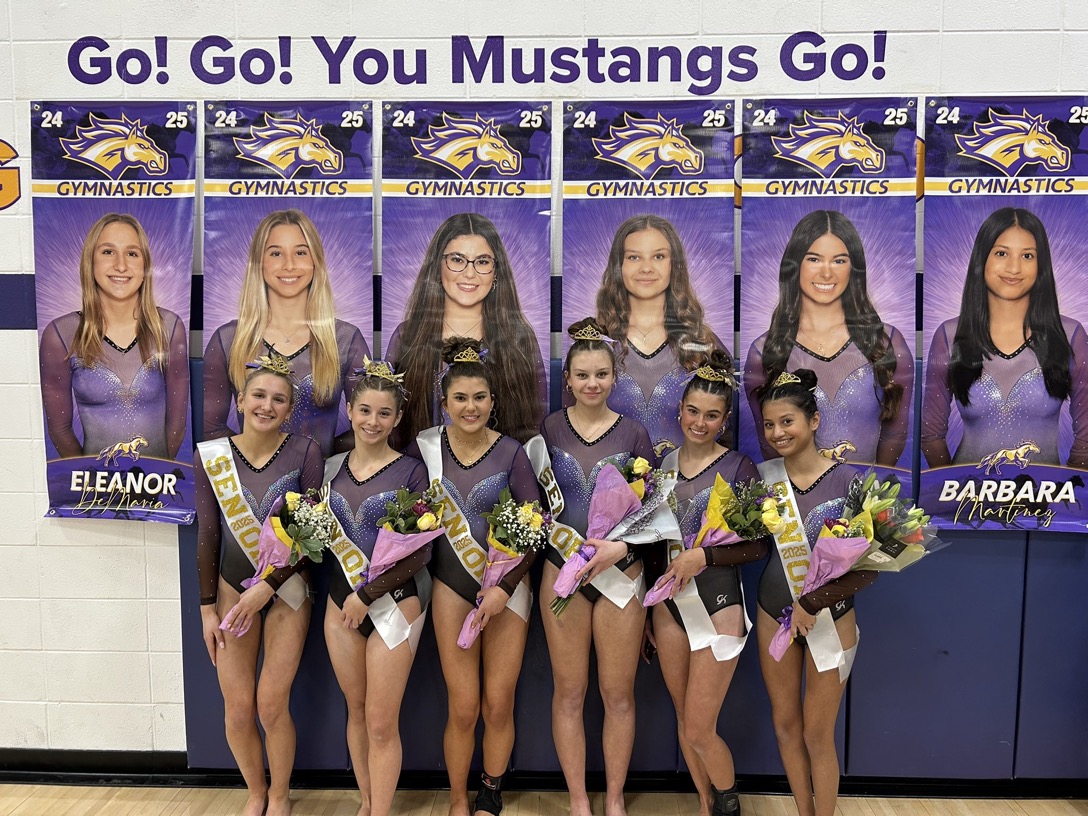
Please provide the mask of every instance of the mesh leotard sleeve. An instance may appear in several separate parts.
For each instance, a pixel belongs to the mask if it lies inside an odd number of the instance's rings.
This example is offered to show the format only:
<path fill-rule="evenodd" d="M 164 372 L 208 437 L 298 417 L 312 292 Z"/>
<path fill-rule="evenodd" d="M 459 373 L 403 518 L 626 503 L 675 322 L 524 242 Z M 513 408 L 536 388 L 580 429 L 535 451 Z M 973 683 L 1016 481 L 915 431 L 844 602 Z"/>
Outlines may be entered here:
<path fill-rule="evenodd" d="M 169 342 L 169 354 L 165 372 L 166 398 L 166 430 L 167 452 L 171 460 L 176 458 L 186 434 L 189 393 L 189 363 L 186 330 L 182 320 L 175 315 L 169 315 L 174 319 L 174 323 Z"/>
<path fill-rule="evenodd" d="M 82 456 L 82 445 L 75 435 L 73 428 L 73 403 L 71 365 L 67 348 L 55 321 L 47 326 L 43 334 L 40 351 L 40 375 L 44 414 L 50 439 L 61 457 Z"/>

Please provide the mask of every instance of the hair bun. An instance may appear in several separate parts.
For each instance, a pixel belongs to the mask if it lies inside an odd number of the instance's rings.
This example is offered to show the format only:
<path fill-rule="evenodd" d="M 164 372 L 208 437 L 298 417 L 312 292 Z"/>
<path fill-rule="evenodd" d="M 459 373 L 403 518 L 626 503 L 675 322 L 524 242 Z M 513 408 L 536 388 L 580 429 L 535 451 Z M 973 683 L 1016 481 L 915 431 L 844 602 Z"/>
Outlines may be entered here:
<path fill-rule="evenodd" d="M 582 340 L 600 340 L 604 338 L 605 332 L 602 326 L 592 317 L 587 317 L 570 325 L 567 330 L 568 335 L 575 341 Z"/>
<path fill-rule="evenodd" d="M 801 387 L 809 391 L 814 391 L 818 383 L 818 378 L 816 374 L 813 370 L 805 368 L 801 368 L 793 371 L 792 373 L 799 378 Z"/>
<path fill-rule="evenodd" d="M 482 343 L 478 340 L 473 338 L 458 336 L 448 338 L 444 341 L 442 349 L 442 361 L 450 365 L 454 362 L 456 357 L 466 352 L 470 354 L 474 352 L 478 357 L 482 356 L 483 350 Z"/>

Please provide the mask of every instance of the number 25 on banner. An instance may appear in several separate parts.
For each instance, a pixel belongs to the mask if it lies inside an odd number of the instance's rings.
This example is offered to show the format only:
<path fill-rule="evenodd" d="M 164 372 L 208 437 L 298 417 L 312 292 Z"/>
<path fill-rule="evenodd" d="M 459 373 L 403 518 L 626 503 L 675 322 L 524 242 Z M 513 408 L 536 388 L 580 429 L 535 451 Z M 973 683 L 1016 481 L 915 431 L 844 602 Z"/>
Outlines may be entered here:
<path fill-rule="evenodd" d="M 0 140 L 0 210 L 6 209 L 18 201 L 21 196 L 20 170 L 16 167 L 5 167 L 19 155 L 7 142 Z"/>

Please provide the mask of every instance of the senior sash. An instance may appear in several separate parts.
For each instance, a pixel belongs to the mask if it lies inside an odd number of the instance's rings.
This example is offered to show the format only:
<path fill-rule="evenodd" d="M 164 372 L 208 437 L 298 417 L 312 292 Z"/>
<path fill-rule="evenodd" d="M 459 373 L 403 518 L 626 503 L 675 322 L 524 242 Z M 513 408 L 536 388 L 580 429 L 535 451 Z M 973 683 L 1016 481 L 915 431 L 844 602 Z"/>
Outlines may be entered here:
<path fill-rule="evenodd" d="M 242 493 L 240 480 L 235 470 L 235 463 L 228 438 L 220 438 L 199 443 L 197 447 L 206 473 L 212 486 L 218 504 L 226 521 L 226 526 L 256 571 L 258 560 L 258 546 L 262 526 Z M 280 586 L 276 595 L 297 611 L 307 599 L 308 588 L 304 579 L 297 572 Z"/>
<path fill-rule="evenodd" d="M 691 651 L 696 651 L 709 647 L 717 661 L 722 662 L 735 658 L 743 649 L 752 626 L 746 607 L 742 585 L 739 581 L 741 594 L 740 603 L 744 620 L 745 635 L 739 636 L 718 633 L 702 599 L 699 594 L 697 583 L 700 576 L 696 576 L 679 592 L 671 599 L 676 606 L 684 626 Z M 679 473 L 678 464 L 678 450 L 672 450 L 663 460 L 662 469 Z M 682 540 L 668 540 L 668 557 L 669 563 L 684 550 Z"/>
<path fill-rule="evenodd" d="M 579 549 L 584 539 L 575 529 L 558 521 L 566 504 L 553 471 L 546 443 L 542 436 L 537 435 L 526 442 L 524 446 L 541 486 L 545 491 L 553 521 L 549 542 L 561 555 L 565 563 Z M 646 588 L 642 572 L 633 580 L 613 564 L 588 583 L 619 608 L 625 608 L 633 597 L 641 603 L 645 595 Z"/>
<path fill-rule="evenodd" d="M 422 430 L 416 440 L 422 459 L 427 467 L 432 489 L 443 509 L 441 522 L 446 532 L 447 539 L 465 570 L 477 584 L 481 584 L 487 561 L 487 549 L 476 541 L 464 512 L 447 490 L 443 482 L 442 441 L 442 425 Z M 507 603 L 507 607 L 528 623 L 532 602 L 532 594 L 524 581 L 521 581 Z"/>
<path fill-rule="evenodd" d="M 387 593 L 369 605 L 367 614 L 390 651 L 408 639 L 411 651 L 415 654 L 425 620 L 431 592 L 431 581 L 429 572 L 425 568 L 414 575 L 422 613 L 410 624 L 393 598 L 394 592 Z M 369 560 L 359 547 L 343 532 L 342 526 L 338 522 L 328 548 L 336 558 L 352 591 L 357 591 L 361 585 L 362 576 L 369 566 Z M 324 483 L 329 484 L 342 467 L 348 453 L 332 456 L 325 464 Z"/>
<path fill-rule="evenodd" d="M 760 463 L 757 467 L 760 475 L 780 499 L 779 509 L 784 525 L 780 532 L 773 534 L 781 565 L 795 604 L 800 596 L 811 558 L 811 550 L 804 528 L 804 524 L 783 459 L 775 458 Z M 822 672 L 838 668 L 841 683 L 848 679 L 856 652 L 857 642 L 850 649 L 844 650 L 830 609 L 824 608 L 816 616 L 816 623 L 805 639 L 818 671 Z M 857 629 L 858 641 L 861 633 Z"/>

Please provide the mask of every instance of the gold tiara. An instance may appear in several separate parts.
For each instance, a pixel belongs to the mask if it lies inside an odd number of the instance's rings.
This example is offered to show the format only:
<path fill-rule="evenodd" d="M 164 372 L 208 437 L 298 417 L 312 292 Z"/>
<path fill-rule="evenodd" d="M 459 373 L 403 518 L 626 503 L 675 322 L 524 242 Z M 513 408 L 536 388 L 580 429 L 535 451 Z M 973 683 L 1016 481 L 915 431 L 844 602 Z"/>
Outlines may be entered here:
<path fill-rule="evenodd" d="M 777 388 L 784 385 L 797 383 L 801 383 L 801 379 L 797 375 L 787 371 L 783 371 L 772 384 L 771 388 Z"/>
<path fill-rule="evenodd" d="M 394 373 L 393 369 L 387 362 L 380 360 L 372 360 L 364 355 L 363 361 L 364 363 L 363 373 L 367 376 L 374 376 L 388 381 L 397 385 L 402 385 L 405 376 L 403 373 L 399 374 Z"/>
<path fill-rule="evenodd" d="M 483 363 L 481 355 L 471 346 L 466 346 L 457 352 L 452 359 L 452 363 Z"/>
<path fill-rule="evenodd" d="M 275 353 L 259 357 L 252 362 L 245 364 L 247 368 L 259 369 L 285 377 L 289 379 L 293 379 L 293 370 L 288 359 L 280 354 Z"/>
<path fill-rule="evenodd" d="M 695 370 L 694 376 L 712 382 L 723 382 L 735 388 L 736 384 L 732 375 L 725 371 L 719 370 L 705 363 Z"/>
<path fill-rule="evenodd" d="M 602 333 L 596 324 L 591 322 L 587 325 L 579 329 L 569 336 L 575 341 L 584 341 L 603 342 L 611 345 L 616 342 L 614 339 Z"/>

